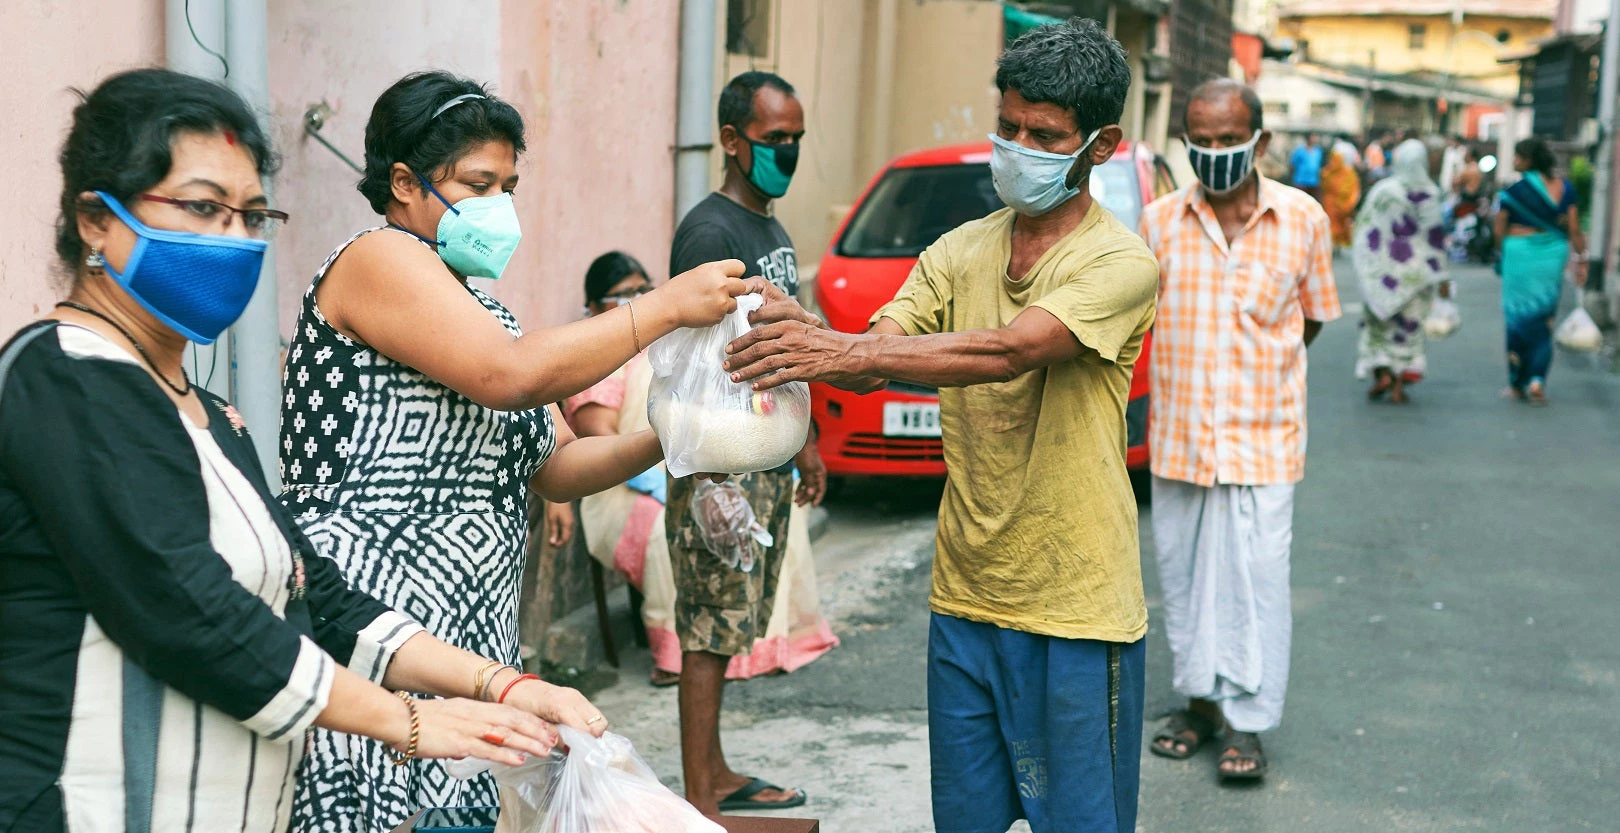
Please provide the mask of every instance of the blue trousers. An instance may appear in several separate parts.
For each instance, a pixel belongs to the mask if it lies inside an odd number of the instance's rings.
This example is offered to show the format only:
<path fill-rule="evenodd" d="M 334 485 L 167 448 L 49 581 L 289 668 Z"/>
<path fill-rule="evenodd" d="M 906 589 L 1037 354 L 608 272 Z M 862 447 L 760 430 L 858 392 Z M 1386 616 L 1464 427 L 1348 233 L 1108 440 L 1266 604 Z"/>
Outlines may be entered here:
<path fill-rule="evenodd" d="M 1551 323 L 1552 310 L 1543 315 L 1532 315 L 1520 317 L 1510 316 L 1506 318 L 1506 345 L 1509 356 L 1509 380 L 1512 387 L 1521 391 L 1534 382 L 1545 383 L 1554 353 Z"/>
<path fill-rule="evenodd" d="M 1041 636 L 934 613 L 932 617 L 928 653 L 928 700 L 934 822 L 938 833 L 1004 833 L 1016 819 L 1027 818 L 1034 833 L 1135 833 L 1143 718 L 1145 640 L 1127 644 Z"/>

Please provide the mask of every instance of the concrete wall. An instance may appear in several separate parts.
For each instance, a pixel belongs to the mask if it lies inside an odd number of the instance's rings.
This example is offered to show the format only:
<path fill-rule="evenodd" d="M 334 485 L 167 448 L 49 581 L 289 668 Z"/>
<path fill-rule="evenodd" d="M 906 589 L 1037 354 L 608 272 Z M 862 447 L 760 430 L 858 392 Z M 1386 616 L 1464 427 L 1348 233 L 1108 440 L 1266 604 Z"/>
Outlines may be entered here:
<path fill-rule="evenodd" d="M 0 331 L 8 334 L 45 312 L 66 293 L 66 277 L 55 264 L 54 229 L 61 183 L 57 158 L 76 101 L 68 87 L 91 88 L 106 75 L 128 68 L 161 64 L 164 57 L 163 0 L 128 0 L 118 3 L 52 2 L 48 0 L 8 0 L 0 4 L 0 49 L 8 69 L 5 83 L 0 85 L 0 156 L 7 161 L 10 195 L 0 202 Z"/>
<path fill-rule="evenodd" d="M 1284 19 L 1279 26 L 1279 35 L 1308 42 L 1308 60 L 1355 67 L 1366 66 L 1369 51 L 1375 51 L 1378 72 L 1401 73 L 1424 71 L 1439 73 L 1452 72 L 1460 82 L 1484 87 L 1509 98 L 1517 93 L 1517 65 L 1496 63 L 1500 55 L 1527 48 L 1536 40 L 1554 34 L 1551 20 L 1481 16 L 1468 16 L 1455 32 L 1449 17 L 1439 16 L 1359 15 Z M 1426 28 L 1422 49 L 1410 49 L 1410 26 L 1423 24 Z M 1492 39 L 1503 30 L 1510 36 L 1501 46 Z"/>
<path fill-rule="evenodd" d="M 1364 122 L 1363 97 L 1358 93 L 1295 74 L 1288 63 L 1277 61 L 1265 61 L 1263 70 L 1255 87 L 1266 109 L 1266 125 L 1274 129 L 1308 129 L 1361 134 Z M 1313 105 L 1332 104 L 1335 111 L 1330 115 L 1312 116 Z"/>
<path fill-rule="evenodd" d="M 324 147 L 303 135 L 301 118 L 307 106 L 325 99 L 335 112 L 322 134 L 360 161 L 365 125 L 373 100 L 389 85 L 412 70 L 443 68 L 488 83 L 524 115 L 529 150 L 519 161 L 521 181 L 516 199 L 525 237 L 505 276 L 491 288 L 528 328 L 552 325 L 577 318 L 583 300 L 581 283 L 588 261 L 609 248 L 627 248 L 659 276 L 666 261 L 672 225 L 674 106 L 678 8 L 658 0 L 556 0 L 545 4 L 514 0 L 469 0 L 451 7 L 419 0 L 380 0 L 334 5 L 314 0 L 287 0 L 270 5 L 272 94 L 277 139 L 287 158 L 277 197 L 296 217 L 279 241 L 282 331 L 289 332 L 304 288 L 326 255 L 352 232 L 381 221 L 352 187 L 357 177 Z"/>
<path fill-rule="evenodd" d="M 994 63 L 1002 48 L 1001 10 L 998 3 L 975 0 L 797 0 L 771 5 L 771 36 L 764 55 L 721 55 L 715 87 L 748 68 L 775 71 L 795 86 L 806 111 L 806 141 L 801 162 L 788 195 L 776 203 L 776 211 L 798 249 L 801 275 L 809 278 L 846 210 L 880 167 L 901 152 L 938 145 L 981 140 L 993 129 L 997 95 L 993 85 Z M 723 166 L 719 149 L 712 154 L 713 183 L 718 184 Z M 723 24 L 718 40 L 722 53 L 726 42 Z"/>

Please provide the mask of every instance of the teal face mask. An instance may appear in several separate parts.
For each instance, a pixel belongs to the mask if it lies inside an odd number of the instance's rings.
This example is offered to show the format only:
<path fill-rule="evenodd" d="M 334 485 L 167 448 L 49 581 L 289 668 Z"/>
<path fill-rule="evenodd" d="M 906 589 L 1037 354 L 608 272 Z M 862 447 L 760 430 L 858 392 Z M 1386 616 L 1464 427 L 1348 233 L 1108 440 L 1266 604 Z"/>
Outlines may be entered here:
<path fill-rule="evenodd" d="M 448 207 L 438 224 L 438 240 L 424 241 L 434 245 L 443 262 L 464 276 L 494 279 L 500 277 L 521 239 L 522 233 L 511 194 L 505 193 L 484 197 L 470 197 L 451 204 L 423 177 L 419 176 L 425 187 Z"/>
<path fill-rule="evenodd" d="M 783 197 L 787 191 L 798 162 L 800 146 L 797 142 L 785 144 L 764 144 L 749 140 L 752 151 L 752 167 L 747 173 L 748 180 L 770 199 Z"/>

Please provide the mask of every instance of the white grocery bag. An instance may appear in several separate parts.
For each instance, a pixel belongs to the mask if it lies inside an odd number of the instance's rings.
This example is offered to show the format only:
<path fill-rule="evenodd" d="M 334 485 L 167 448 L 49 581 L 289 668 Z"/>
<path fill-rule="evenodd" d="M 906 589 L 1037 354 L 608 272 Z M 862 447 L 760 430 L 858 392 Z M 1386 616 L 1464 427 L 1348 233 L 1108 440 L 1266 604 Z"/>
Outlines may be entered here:
<path fill-rule="evenodd" d="M 562 725 L 557 728 L 568 751 L 566 755 L 532 759 L 518 767 L 493 767 L 500 797 L 500 813 L 495 833 L 724 833 L 723 828 L 703 816 L 689 803 L 669 790 L 636 752 L 628 739 L 610 732 L 598 738 Z"/>
<path fill-rule="evenodd" d="M 722 366 L 726 345 L 752 328 L 746 317 L 764 303 L 758 294 L 738 297 L 739 308 L 713 327 L 678 330 L 656 341 L 648 352 L 654 375 L 649 394 L 648 416 L 664 450 L 668 473 L 675 478 L 698 473 L 738 474 L 775 469 L 790 461 L 806 443 L 810 420 L 810 396 L 807 384 L 795 382 L 765 391 L 754 391 L 749 383 L 734 383 Z"/>
<path fill-rule="evenodd" d="M 1596 352 L 1602 348 L 1603 338 L 1601 331 L 1583 306 L 1578 305 L 1558 326 L 1555 332 L 1555 338 L 1558 344 L 1569 350 L 1581 352 Z"/>
<path fill-rule="evenodd" d="M 1460 310 L 1453 300 L 1441 298 L 1436 298 L 1424 323 L 1426 334 L 1431 338 L 1439 339 L 1447 337 L 1457 331 L 1460 327 Z"/>

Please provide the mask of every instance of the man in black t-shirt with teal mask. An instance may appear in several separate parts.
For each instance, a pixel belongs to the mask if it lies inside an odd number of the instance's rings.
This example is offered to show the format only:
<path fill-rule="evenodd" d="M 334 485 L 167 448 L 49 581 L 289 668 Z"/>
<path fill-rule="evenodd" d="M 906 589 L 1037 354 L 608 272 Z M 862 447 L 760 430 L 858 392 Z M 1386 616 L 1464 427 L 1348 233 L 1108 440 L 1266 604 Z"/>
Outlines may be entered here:
<path fill-rule="evenodd" d="M 792 808 L 805 804 L 805 793 L 733 772 L 726 764 L 720 745 L 719 718 L 726 669 L 733 656 L 749 653 L 756 639 L 766 634 L 785 551 L 792 503 L 818 504 L 825 493 L 826 475 L 814 431 L 793 462 L 773 471 L 750 474 L 739 478 L 758 520 L 772 533 L 773 544 L 745 570 L 705 550 L 689 512 L 694 483 L 693 478 L 670 479 L 665 519 L 677 591 L 675 619 L 682 652 L 680 711 L 684 779 L 687 798 L 703 812 Z M 792 86 L 772 73 L 753 71 L 736 76 L 723 89 L 719 103 L 719 142 L 726 156 L 722 187 L 692 208 L 679 225 L 672 247 L 669 275 L 678 275 L 698 264 L 727 259 L 742 260 L 751 275 L 762 276 L 791 297 L 798 293 L 797 263 L 792 241 L 772 213 L 772 202 L 785 194 L 796 169 L 804 130 L 804 112 Z M 794 467 L 801 478 L 795 490 Z"/>

